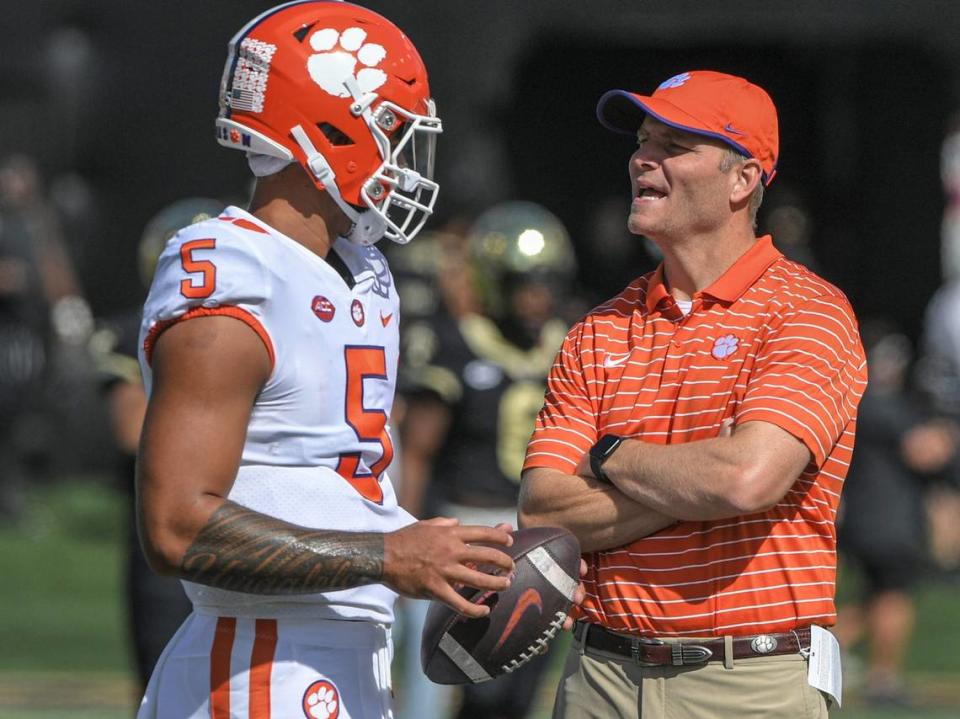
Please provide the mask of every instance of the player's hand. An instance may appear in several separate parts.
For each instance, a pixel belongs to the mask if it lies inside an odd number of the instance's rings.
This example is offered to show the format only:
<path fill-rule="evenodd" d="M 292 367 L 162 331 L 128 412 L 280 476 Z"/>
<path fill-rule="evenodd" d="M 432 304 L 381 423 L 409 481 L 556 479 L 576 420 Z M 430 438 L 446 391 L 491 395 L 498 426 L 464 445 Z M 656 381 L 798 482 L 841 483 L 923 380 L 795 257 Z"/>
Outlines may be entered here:
<path fill-rule="evenodd" d="M 491 545 L 510 546 L 513 540 L 509 532 L 509 524 L 496 527 L 476 526 L 459 526 L 458 520 L 450 518 L 436 518 L 429 520 L 421 521 L 385 535 L 383 582 L 404 596 L 441 600 L 466 617 L 475 618 L 486 616 L 490 611 L 489 606 L 473 604 L 457 593 L 455 586 L 468 586 L 483 590 L 502 591 L 510 585 L 509 574 L 513 572 L 514 564 L 508 555 Z M 475 568 L 482 565 L 498 570 L 503 574 L 489 574 Z"/>

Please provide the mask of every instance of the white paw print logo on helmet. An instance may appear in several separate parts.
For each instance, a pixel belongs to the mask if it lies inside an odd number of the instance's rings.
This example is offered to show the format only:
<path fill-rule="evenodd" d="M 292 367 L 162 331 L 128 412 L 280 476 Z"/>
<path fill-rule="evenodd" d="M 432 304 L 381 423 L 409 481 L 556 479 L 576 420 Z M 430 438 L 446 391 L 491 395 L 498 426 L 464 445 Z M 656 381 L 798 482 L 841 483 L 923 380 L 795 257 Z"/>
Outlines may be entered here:
<path fill-rule="evenodd" d="M 354 77 L 361 90 L 365 93 L 371 92 L 381 87 L 387 80 L 387 74 L 376 66 L 385 58 L 386 52 L 384 47 L 375 43 L 365 43 L 367 32 L 358 27 L 352 27 L 340 32 L 332 28 L 319 29 L 310 36 L 310 45 L 317 53 L 309 57 L 307 67 L 311 78 L 328 94 L 338 97 L 348 97 L 350 93 L 344 83 L 347 78 Z M 356 71 L 358 61 L 363 66 Z"/>
<path fill-rule="evenodd" d="M 303 709 L 306 719 L 337 719 L 340 712 L 340 702 L 338 690 L 334 684 L 328 680 L 319 680 L 312 683 L 307 689 L 303 698 Z"/>

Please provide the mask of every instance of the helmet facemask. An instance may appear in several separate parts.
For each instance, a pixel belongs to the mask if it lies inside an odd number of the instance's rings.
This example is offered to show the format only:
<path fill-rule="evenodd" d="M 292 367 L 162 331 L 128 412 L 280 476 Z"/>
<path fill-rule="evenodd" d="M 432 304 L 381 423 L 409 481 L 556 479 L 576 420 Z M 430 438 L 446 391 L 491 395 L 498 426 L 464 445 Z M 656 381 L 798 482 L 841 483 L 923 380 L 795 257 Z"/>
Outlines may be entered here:
<path fill-rule="evenodd" d="M 440 119 L 436 117 L 434 101 L 427 100 L 427 114 L 414 114 L 388 101 L 381 102 L 374 115 L 371 130 L 384 160 L 380 167 L 364 185 L 360 195 L 368 210 L 380 216 L 385 225 L 384 237 L 400 244 L 406 244 L 418 233 L 432 212 L 437 196 L 438 184 L 433 181 L 436 136 L 442 131 Z M 389 137 L 385 131 L 394 130 Z"/>
<path fill-rule="evenodd" d="M 439 187 L 433 179 L 436 136 L 442 132 L 442 123 L 435 113 L 435 105 L 431 98 L 425 101 L 426 114 L 418 114 L 384 99 L 374 112 L 370 107 L 377 98 L 376 93 L 362 93 L 351 77 L 344 83 L 355 100 L 350 111 L 363 119 L 378 149 L 382 162 L 362 187 L 359 194 L 367 209 L 352 205 L 343 198 L 336 183 L 336 176 L 330 164 L 316 148 L 300 125 L 293 128 L 291 132 L 306 156 L 306 168 L 320 181 L 353 225 L 344 237 L 357 244 L 368 246 L 385 237 L 399 244 L 406 244 L 418 233 L 432 213 Z"/>

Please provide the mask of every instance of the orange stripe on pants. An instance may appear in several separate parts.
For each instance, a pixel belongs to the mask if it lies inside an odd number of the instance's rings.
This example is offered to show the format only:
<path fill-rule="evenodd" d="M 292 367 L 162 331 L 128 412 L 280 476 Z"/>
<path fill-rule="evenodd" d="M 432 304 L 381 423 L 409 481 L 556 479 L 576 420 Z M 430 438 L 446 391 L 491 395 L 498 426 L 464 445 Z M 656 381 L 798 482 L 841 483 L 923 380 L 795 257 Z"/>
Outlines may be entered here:
<path fill-rule="evenodd" d="M 277 622 L 273 619 L 257 619 L 255 625 L 255 639 L 251 654 L 251 664 L 249 682 L 249 719 L 270 719 L 271 713 L 271 678 L 272 668 L 277 642 Z"/>
<path fill-rule="evenodd" d="M 210 713 L 211 719 L 230 719 L 230 689 L 231 655 L 236 629 L 236 617 L 218 617 L 211 653 L 210 678 Z"/>

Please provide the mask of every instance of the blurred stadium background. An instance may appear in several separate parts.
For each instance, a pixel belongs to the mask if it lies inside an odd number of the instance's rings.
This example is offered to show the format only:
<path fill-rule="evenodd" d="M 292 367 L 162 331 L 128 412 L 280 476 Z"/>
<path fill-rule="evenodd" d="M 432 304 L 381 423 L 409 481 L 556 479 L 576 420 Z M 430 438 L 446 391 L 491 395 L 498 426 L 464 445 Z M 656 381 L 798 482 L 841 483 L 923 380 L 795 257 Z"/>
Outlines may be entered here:
<path fill-rule="evenodd" d="M 781 163 L 767 202 L 788 194 L 808 212 L 810 246 L 822 273 L 848 293 L 860 317 L 882 315 L 895 321 L 913 341 L 920 337 L 924 308 L 941 282 L 941 223 L 945 202 L 940 176 L 941 143 L 956 114 L 960 84 L 960 2 L 949 0 L 736 0 L 719 4 L 694 0 L 453 2 L 365 2 L 394 20 L 416 43 L 425 58 L 445 128 L 438 154 L 441 218 L 469 214 L 509 197 L 533 200 L 555 211 L 572 232 L 584 286 L 602 296 L 614 292 L 601 251 L 591 240 L 600 226 L 599 207 L 627 208 L 626 144 L 595 124 L 594 106 L 601 93 L 616 86 L 646 91 L 676 72 L 702 67 L 746 75 L 770 91 L 781 112 Z M 2 9 L 6 33 L 0 57 L 0 158 L 20 153 L 34 158 L 63 228 L 63 241 L 92 315 L 99 318 L 137 305 L 143 293 L 136 269 L 136 246 L 144 224 L 156 211 L 183 196 L 210 196 L 242 204 L 250 183 L 242 155 L 221 151 L 213 137 L 217 90 L 228 39 L 248 18 L 274 3 L 248 0 L 6 0 Z M 129 717 L 135 700 L 121 589 L 122 548 L 128 527 L 126 497 L 114 484 L 108 421 L 93 384 L 89 353 L 66 338 L 57 347 L 50 381 L 14 433 L 29 470 L 18 490 L 16 517 L 0 524 L 0 717 Z M 887 716 L 960 717 L 960 585 L 941 577 L 924 582 L 918 592 L 918 625 L 907 666 L 925 709 Z M 840 716 L 867 717 L 854 698 Z M 845 575 L 841 592 L 855 592 L 857 577 Z"/>

